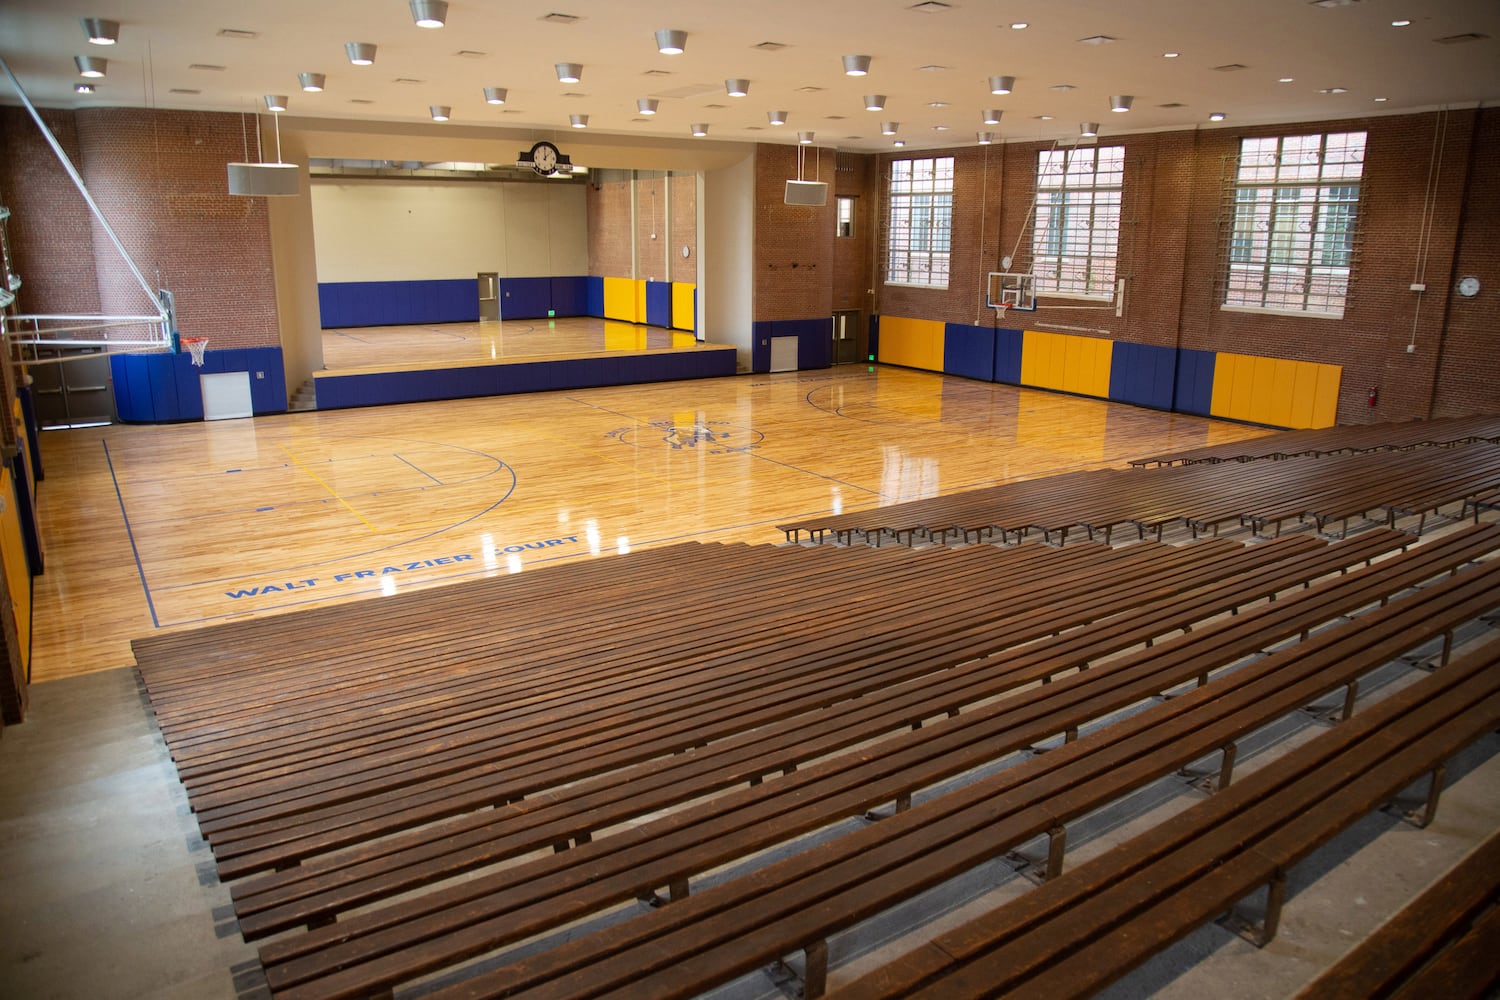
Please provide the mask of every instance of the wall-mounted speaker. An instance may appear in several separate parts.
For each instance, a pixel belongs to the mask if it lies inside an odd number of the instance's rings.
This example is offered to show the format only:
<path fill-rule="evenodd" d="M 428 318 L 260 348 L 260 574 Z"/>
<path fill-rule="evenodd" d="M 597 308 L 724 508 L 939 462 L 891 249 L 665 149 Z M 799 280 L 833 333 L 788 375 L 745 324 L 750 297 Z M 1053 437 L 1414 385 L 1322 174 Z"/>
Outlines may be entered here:
<path fill-rule="evenodd" d="M 300 194 L 299 167 L 294 163 L 228 163 L 228 191 L 230 195 L 249 196 L 294 196 Z"/>
<path fill-rule="evenodd" d="M 789 205 L 812 206 L 826 206 L 828 186 L 827 182 L 794 180 L 786 180 L 784 202 Z"/>

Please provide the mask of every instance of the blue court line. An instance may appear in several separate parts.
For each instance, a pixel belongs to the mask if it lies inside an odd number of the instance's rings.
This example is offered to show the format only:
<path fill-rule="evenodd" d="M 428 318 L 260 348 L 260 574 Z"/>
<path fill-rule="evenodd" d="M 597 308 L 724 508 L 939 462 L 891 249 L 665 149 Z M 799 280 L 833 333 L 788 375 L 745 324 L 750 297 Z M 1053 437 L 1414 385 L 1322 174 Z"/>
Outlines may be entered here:
<path fill-rule="evenodd" d="M 133 533 L 107 442 L 100 439 L 108 465 L 130 545 L 152 621 L 154 627 L 161 627 L 153 601 L 140 556 Z"/>
<path fill-rule="evenodd" d="M 401 461 L 439 485 L 446 485 L 445 483 L 428 473 L 399 454 L 393 453 L 394 457 Z"/>

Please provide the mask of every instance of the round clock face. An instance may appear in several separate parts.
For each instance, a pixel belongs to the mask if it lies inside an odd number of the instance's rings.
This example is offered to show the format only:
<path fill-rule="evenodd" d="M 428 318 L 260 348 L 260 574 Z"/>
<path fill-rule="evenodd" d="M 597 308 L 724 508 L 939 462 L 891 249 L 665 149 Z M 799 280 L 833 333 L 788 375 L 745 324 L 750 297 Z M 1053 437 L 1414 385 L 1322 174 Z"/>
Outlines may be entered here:
<path fill-rule="evenodd" d="M 538 173 L 549 174 L 554 173 L 558 162 L 558 152 L 555 146 L 549 143 L 542 142 L 535 145 L 532 151 L 532 156 L 534 168 Z"/>
<path fill-rule="evenodd" d="M 1480 291 L 1480 282 L 1478 278 L 1473 276 L 1465 276 L 1460 279 L 1457 286 L 1457 290 L 1460 295 L 1466 297 L 1473 297 Z"/>

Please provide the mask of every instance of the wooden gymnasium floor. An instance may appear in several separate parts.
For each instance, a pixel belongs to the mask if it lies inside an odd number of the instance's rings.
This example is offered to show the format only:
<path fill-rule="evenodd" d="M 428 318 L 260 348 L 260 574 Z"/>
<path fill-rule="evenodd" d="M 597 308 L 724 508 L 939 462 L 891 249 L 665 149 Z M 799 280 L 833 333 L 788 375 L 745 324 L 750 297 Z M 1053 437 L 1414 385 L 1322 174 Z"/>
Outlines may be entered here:
<path fill-rule="evenodd" d="M 852 510 L 1073 469 L 1123 465 L 1129 457 L 1261 435 L 1264 429 L 896 368 L 860 365 L 825 370 L 156 426 L 116 426 L 48 432 L 41 437 L 46 478 L 37 489 L 47 569 L 34 583 L 33 682 L 131 665 L 131 637 L 322 603 L 358 600 L 484 575 L 535 571 L 548 565 L 687 540 L 781 543 L 775 523 L 828 511 Z M 403 351 L 434 361 L 446 350 L 474 352 L 476 340 L 509 351 L 532 350 L 538 337 L 562 343 L 554 325 L 488 336 L 477 324 L 324 334 L 331 365 L 384 364 Z M 648 339 L 661 333 L 632 328 L 628 336 Z M 397 346 L 370 345 L 386 336 Z"/>

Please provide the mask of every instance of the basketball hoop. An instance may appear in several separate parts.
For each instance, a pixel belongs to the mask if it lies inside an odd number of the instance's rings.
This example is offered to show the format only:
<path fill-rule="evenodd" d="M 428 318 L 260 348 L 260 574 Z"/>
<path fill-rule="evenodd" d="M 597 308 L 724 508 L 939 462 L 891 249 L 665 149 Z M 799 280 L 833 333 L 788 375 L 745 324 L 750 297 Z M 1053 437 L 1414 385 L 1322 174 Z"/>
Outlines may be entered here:
<path fill-rule="evenodd" d="M 993 306 L 996 313 L 996 318 L 997 324 L 1003 325 L 1009 305 L 1008 303 L 998 303 Z"/>
<path fill-rule="evenodd" d="M 196 367 L 203 367 L 208 341 L 208 337 L 180 337 L 179 342 L 182 348 L 186 349 L 191 355 L 191 363 Z"/>

